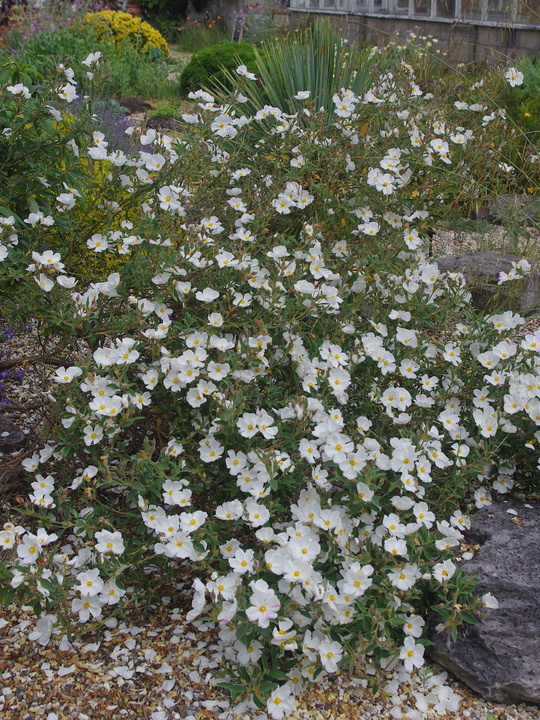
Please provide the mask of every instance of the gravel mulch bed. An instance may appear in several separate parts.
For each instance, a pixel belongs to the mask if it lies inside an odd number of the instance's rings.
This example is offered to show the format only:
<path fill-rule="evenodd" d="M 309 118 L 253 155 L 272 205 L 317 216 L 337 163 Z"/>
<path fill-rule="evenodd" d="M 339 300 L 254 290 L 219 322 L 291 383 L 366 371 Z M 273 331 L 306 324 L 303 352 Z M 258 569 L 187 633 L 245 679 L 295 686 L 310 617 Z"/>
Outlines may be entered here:
<path fill-rule="evenodd" d="M 164 604 L 144 614 L 138 613 L 104 629 L 98 640 L 94 634 L 72 644 L 58 635 L 45 648 L 27 635 L 35 623 L 31 613 L 13 609 L 0 622 L 0 673 L 3 689 L 0 694 L 0 716 L 5 720 L 246 720 L 266 717 L 259 712 L 244 707 L 234 708 L 226 692 L 214 684 L 213 675 L 223 664 L 213 629 L 195 629 L 185 621 L 185 609 L 176 607 L 166 597 Z M 415 692 L 422 688 L 417 676 L 401 687 L 398 696 L 374 698 L 362 677 L 353 678 L 343 673 L 316 683 L 301 695 L 292 720 L 365 720 L 408 717 L 407 710 L 415 708 Z M 503 720 L 540 720 L 540 707 L 522 704 L 504 705 L 488 702 L 478 697 L 459 682 L 450 681 L 450 687 L 462 697 L 459 711 L 440 714 L 429 712 L 424 716 L 427 720 L 453 718 L 472 720 L 485 720 L 488 712 Z"/>

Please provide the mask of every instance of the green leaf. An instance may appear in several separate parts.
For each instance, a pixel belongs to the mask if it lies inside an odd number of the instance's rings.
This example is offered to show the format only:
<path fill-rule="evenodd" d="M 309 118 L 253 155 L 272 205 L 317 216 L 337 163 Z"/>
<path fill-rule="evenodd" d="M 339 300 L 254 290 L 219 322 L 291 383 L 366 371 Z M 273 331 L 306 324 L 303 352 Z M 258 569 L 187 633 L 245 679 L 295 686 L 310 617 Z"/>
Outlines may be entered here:
<path fill-rule="evenodd" d="M 239 684 L 222 681 L 217 681 L 216 685 L 217 684 L 226 689 L 230 691 L 232 699 L 235 700 L 242 695 L 245 691 L 245 687 Z"/>
<path fill-rule="evenodd" d="M 443 617 L 446 620 L 451 616 L 452 612 L 449 608 L 439 605 L 434 605 L 436 606 L 432 606 L 432 610 L 433 610 Z"/>
<path fill-rule="evenodd" d="M 30 211 L 36 213 L 40 210 L 39 206 L 34 197 L 29 197 L 28 200 L 28 204 Z"/>
<path fill-rule="evenodd" d="M 248 649 L 251 644 L 255 634 L 255 628 L 252 624 L 248 623 L 244 623 L 237 628 L 236 632 L 236 636 L 239 641 Z"/>
<path fill-rule="evenodd" d="M 266 701 L 255 692 L 253 692 L 253 699 L 256 706 L 260 709 L 266 707 Z"/>
<path fill-rule="evenodd" d="M 5 587 L 0 587 L 0 604 L 8 606 L 12 603 L 15 593 L 14 588 L 7 586 Z"/>
<path fill-rule="evenodd" d="M 463 611 L 461 614 L 462 619 L 466 622 L 470 624 L 477 624 L 479 623 L 479 619 L 473 614 L 467 611 Z"/>
<path fill-rule="evenodd" d="M 264 682 L 259 686 L 262 691 L 266 694 L 270 694 L 277 686 L 278 688 L 278 684 L 274 682 Z"/>

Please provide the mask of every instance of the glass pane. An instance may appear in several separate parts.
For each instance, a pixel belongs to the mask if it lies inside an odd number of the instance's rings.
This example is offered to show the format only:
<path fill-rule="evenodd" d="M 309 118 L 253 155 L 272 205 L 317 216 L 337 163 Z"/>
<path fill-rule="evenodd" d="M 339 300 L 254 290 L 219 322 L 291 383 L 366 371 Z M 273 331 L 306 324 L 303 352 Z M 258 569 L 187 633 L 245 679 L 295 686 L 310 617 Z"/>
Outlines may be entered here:
<path fill-rule="evenodd" d="M 540 0 L 522 0 L 520 9 L 519 8 L 518 17 L 520 17 L 520 21 L 526 24 L 540 25 Z M 516 0 L 519 7 L 519 0 Z"/>
<path fill-rule="evenodd" d="M 306 0 L 306 6 L 312 9 L 319 9 L 319 0 Z"/>
<path fill-rule="evenodd" d="M 323 9 L 335 9 L 336 5 L 336 0 L 323 0 L 323 4 L 322 5 Z"/>
<path fill-rule="evenodd" d="M 463 17 L 467 19 L 478 20 L 482 20 L 482 13 L 481 0 L 462 0 L 462 11 Z"/>
<path fill-rule="evenodd" d="M 388 11 L 388 0 L 374 0 L 373 7 L 374 12 L 377 13 L 387 13 Z"/>
<path fill-rule="evenodd" d="M 488 0 L 487 11 L 487 20 L 494 20 L 509 21 L 511 14 L 511 4 L 510 0 Z"/>
<path fill-rule="evenodd" d="M 415 0 L 414 5 L 414 15 L 430 15 L 431 11 L 431 4 L 430 0 Z"/>
<path fill-rule="evenodd" d="M 455 18 L 455 0 L 437 0 L 437 17 L 448 18 Z"/>
<path fill-rule="evenodd" d="M 409 8 L 409 0 L 394 0 L 394 6 L 393 11 L 397 14 L 408 14 Z"/>

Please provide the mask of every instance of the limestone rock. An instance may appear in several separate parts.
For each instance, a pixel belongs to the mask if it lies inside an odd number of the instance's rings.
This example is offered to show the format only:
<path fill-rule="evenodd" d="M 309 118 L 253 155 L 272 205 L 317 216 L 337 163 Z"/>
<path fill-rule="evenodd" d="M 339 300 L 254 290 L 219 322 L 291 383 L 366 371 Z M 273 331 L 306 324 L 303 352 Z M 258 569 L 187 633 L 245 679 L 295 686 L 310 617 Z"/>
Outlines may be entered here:
<path fill-rule="evenodd" d="M 157 116 L 149 119 L 146 124 L 147 129 L 154 129 L 158 131 L 169 131 L 180 132 L 186 125 L 173 116 Z"/>
<path fill-rule="evenodd" d="M 139 113 L 143 113 L 149 110 L 153 109 L 153 106 L 149 103 L 135 96 L 131 96 L 117 100 L 118 104 L 125 108 L 130 114 Z"/>
<path fill-rule="evenodd" d="M 436 261 L 441 272 L 458 272 L 464 275 L 472 295 L 472 305 L 481 310 L 494 311 L 498 309 L 511 310 L 519 312 L 528 312 L 540 306 L 540 277 L 537 266 L 533 266 L 532 271 L 521 279 L 509 281 L 498 286 L 500 272 L 508 273 L 512 268 L 512 262 L 519 262 L 520 257 L 502 253 L 477 251 L 441 258 Z"/>
<path fill-rule="evenodd" d="M 463 572 L 477 576 L 479 583 L 477 590 L 479 595 L 490 592 L 497 598 L 500 607 L 485 611 L 485 616 L 478 625 L 465 625 L 458 629 L 457 642 L 452 642 L 451 633 L 447 630 L 436 632 L 439 615 L 430 619 L 429 638 L 435 644 L 428 650 L 431 657 L 488 700 L 499 702 L 540 702 L 540 503 L 525 504 L 504 502 L 483 508 L 473 516 L 471 530 L 466 533 L 467 542 L 481 546 L 472 559 L 461 564 Z"/>
<path fill-rule="evenodd" d="M 0 414 L 0 452 L 12 452 L 23 447 L 26 441 L 26 436 L 11 420 L 6 414 Z"/>

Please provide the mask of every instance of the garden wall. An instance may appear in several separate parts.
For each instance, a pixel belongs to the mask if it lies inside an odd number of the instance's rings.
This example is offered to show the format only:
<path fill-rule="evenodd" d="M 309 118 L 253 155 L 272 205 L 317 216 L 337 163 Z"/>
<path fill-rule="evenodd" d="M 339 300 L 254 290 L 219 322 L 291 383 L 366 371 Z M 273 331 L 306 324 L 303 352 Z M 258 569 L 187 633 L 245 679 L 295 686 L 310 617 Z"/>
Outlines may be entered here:
<path fill-rule="evenodd" d="M 385 15 L 351 15 L 317 11 L 312 12 L 290 9 L 291 26 L 296 26 L 305 21 L 308 16 L 313 19 L 318 18 L 330 18 L 351 42 L 380 42 L 389 35 L 398 32 L 403 33 L 408 30 L 432 35 L 439 40 L 439 48 L 450 53 L 451 60 L 457 62 L 482 62 L 491 63 L 505 59 L 514 59 L 524 55 L 535 56 L 540 55 L 540 26 L 526 27 L 522 26 L 508 27 L 486 22 L 480 24 L 466 21 L 396 17 Z"/>

